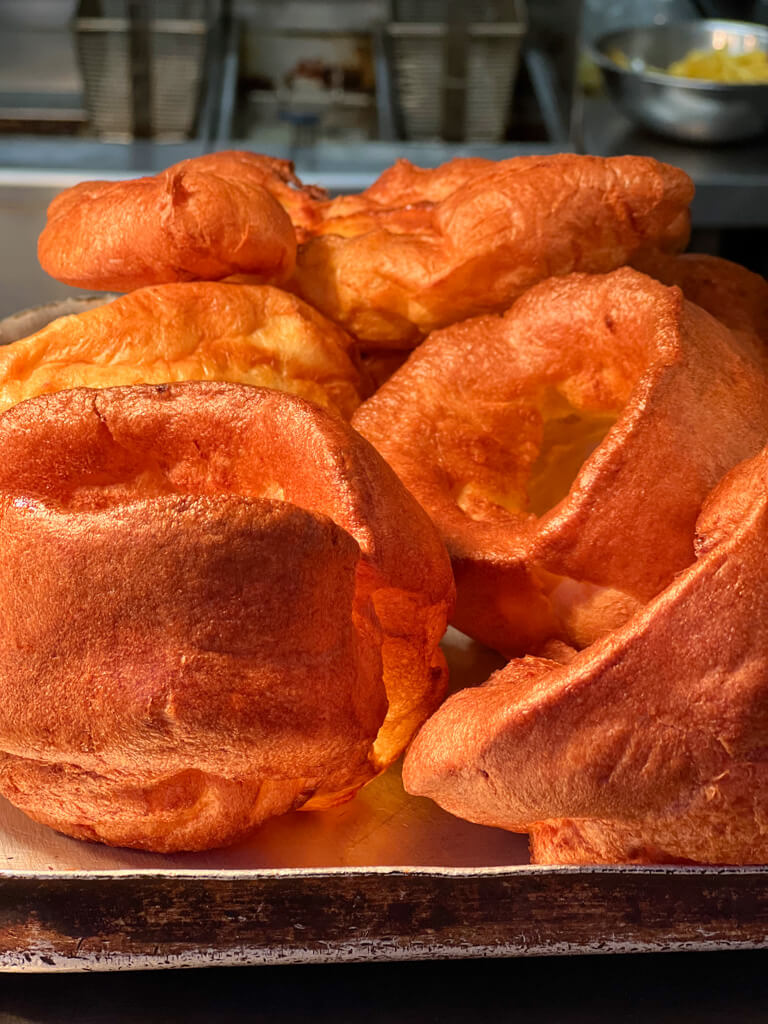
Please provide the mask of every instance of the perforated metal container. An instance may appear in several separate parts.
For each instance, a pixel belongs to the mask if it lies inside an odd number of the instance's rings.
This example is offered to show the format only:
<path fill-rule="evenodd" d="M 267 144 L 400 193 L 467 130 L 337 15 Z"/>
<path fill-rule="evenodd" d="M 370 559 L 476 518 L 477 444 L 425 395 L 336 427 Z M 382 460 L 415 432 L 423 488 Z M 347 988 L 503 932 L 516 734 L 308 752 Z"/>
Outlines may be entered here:
<path fill-rule="evenodd" d="M 163 0 L 146 7 L 152 17 L 143 22 L 128 17 L 137 7 L 126 0 L 110 0 L 100 6 L 105 13 L 99 17 L 86 16 L 92 5 L 82 3 L 75 24 L 78 54 L 90 127 L 95 134 L 103 138 L 122 141 L 144 136 L 164 141 L 179 141 L 191 136 L 194 131 L 204 77 L 210 22 L 205 1 Z"/>
<path fill-rule="evenodd" d="M 433 17 L 446 7 L 433 0 L 410 0 L 397 6 L 396 11 L 402 17 L 410 15 L 413 20 L 390 22 L 387 27 L 396 93 L 405 138 L 417 140 L 440 138 L 475 141 L 500 141 L 505 137 L 523 40 L 526 31 L 525 10 L 522 0 L 507 4 L 467 4 L 466 17 L 474 19 L 492 12 L 503 15 L 507 20 L 427 21 L 418 17 Z"/>

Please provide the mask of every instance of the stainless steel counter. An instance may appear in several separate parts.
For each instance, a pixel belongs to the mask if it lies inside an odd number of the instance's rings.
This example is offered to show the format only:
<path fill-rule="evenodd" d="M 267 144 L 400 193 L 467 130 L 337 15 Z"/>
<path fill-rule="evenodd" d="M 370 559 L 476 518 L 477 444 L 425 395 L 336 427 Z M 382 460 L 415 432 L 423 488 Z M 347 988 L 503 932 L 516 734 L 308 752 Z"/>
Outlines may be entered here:
<path fill-rule="evenodd" d="M 300 177 L 335 192 L 361 190 L 401 156 L 420 166 L 434 166 L 458 156 L 481 156 L 496 160 L 522 155 L 559 152 L 572 147 L 548 143 L 488 143 L 454 144 L 438 142 L 325 142 L 309 147 L 268 144 L 260 147 L 258 136 L 247 140 L 234 139 L 212 148 L 244 149 L 292 160 Z M 0 184 L 25 184 L 32 175 L 35 181 L 61 188 L 76 181 L 94 177 L 119 178 L 154 173 L 178 161 L 208 151 L 203 141 L 197 140 L 184 143 L 134 142 L 130 144 L 99 142 L 91 139 L 8 136 L 0 139 Z"/>
<path fill-rule="evenodd" d="M 692 177 L 697 187 L 692 208 L 693 227 L 700 229 L 768 228 L 768 139 L 764 138 L 747 143 L 716 146 L 677 143 L 651 134 L 637 127 L 622 114 L 608 98 L 602 97 L 584 99 L 579 119 L 580 145 L 584 152 L 606 156 L 625 154 L 647 155 L 680 167 Z"/>

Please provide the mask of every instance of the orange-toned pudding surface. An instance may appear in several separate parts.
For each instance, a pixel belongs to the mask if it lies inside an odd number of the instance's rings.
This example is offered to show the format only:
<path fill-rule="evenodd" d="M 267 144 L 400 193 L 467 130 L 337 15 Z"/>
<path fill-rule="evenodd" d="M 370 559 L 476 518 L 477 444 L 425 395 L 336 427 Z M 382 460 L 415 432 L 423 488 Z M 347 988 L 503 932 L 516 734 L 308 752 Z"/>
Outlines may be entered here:
<path fill-rule="evenodd" d="M 163 383 L 182 380 L 222 380 L 269 387 L 299 395 L 348 419 L 360 401 L 362 381 L 351 355 L 352 338 L 297 297 L 273 287 L 197 282 L 147 287 L 82 313 L 56 319 L 36 334 L 0 348 L 0 411 L 27 398 L 79 386 L 100 387 L 139 383 Z"/>
<path fill-rule="evenodd" d="M 732 470 L 708 498 L 696 524 L 696 559 L 660 594 L 616 632 L 576 655 L 567 665 L 532 657 L 513 660 L 480 688 L 465 690 L 449 699 L 418 735 L 407 756 L 403 778 L 410 793 L 430 796 L 443 807 L 472 821 L 530 833 L 533 860 L 545 864 L 686 862 L 765 864 L 768 860 L 768 766 L 765 737 L 768 700 L 768 448 Z"/>
<path fill-rule="evenodd" d="M 626 267 L 607 275 L 576 275 L 550 279 L 529 290 L 506 314 L 473 319 L 433 333 L 377 393 L 357 410 L 353 423 L 376 446 L 439 527 L 452 556 L 458 591 L 454 625 L 508 656 L 538 652 L 552 639 L 580 649 L 616 627 L 668 584 L 692 561 L 696 520 L 704 499 L 728 469 L 760 449 L 768 435 L 768 379 L 758 364 L 723 324 L 681 297 L 681 293 Z"/>
<path fill-rule="evenodd" d="M 263 283 L 282 283 L 292 273 L 296 252 L 296 234 L 293 226 L 310 222 L 322 191 L 300 184 L 289 162 L 245 152 L 225 151 L 183 161 L 154 176 L 123 181 L 84 182 L 58 195 L 49 207 L 47 224 L 39 240 L 38 255 L 43 269 L 57 279 L 76 287 L 125 292 L 148 285 L 191 280 L 215 280 L 242 273 L 258 277 Z"/>
<path fill-rule="evenodd" d="M 321 219 L 299 251 L 292 287 L 327 316 L 343 325 L 360 340 L 363 350 L 415 347 L 429 331 L 478 314 L 503 311 L 527 288 L 546 277 L 577 271 L 608 272 L 649 251 L 677 251 L 687 244 L 693 183 L 684 172 L 649 158 L 633 157 L 607 158 L 564 154 L 538 157 L 519 157 L 497 162 L 474 159 L 453 161 L 434 170 L 423 170 L 401 160 L 360 196 L 339 198 L 321 206 Z"/>
<path fill-rule="evenodd" d="M 76 837 L 159 851 L 202 849 L 230 843 L 270 816 L 298 807 L 325 807 L 348 797 L 393 761 L 445 693 L 445 662 L 437 648 L 454 595 L 449 560 L 435 528 L 373 448 L 339 419 L 291 395 L 232 383 L 193 383 L 58 392 L 21 403 L 0 416 L 0 619 L 0 792 L 36 819 Z"/>
<path fill-rule="evenodd" d="M 301 182 L 288 161 L 232 150 L 184 161 L 151 178 L 79 184 L 53 200 L 38 249 L 43 269 L 71 285 L 130 293 L 0 348 L 0 792 L 33 817 L 73 836 L 163 852 L 229 844 L 270 817 L 296 808 L 325 809 L 350 797 L 406 749 L 405 786 L 468 820 L 528 833 L 539 863 L 634 862 L 762 863 L 768 860 L 766 788 L 768 405 L 768 285 L 763 277 L 718 257 L 687 253 L 693 183 L 683 171 L 647 157 L 562 154 L 493 161 L 470 156 L 425 169 L 400 159 L 361 194 L 333 197 Z M 447 620 L 510 662 L 483 685 L 444 699 L 447 671 L 438 646 Z"/>

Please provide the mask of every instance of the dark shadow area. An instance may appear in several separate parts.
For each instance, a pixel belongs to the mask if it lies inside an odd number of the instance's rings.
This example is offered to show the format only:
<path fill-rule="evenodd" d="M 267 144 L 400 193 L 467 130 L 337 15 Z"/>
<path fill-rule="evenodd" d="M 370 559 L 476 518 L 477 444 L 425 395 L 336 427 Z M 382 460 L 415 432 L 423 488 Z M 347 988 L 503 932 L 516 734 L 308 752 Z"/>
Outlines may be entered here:
<path fill-rule="evenodd" d="M 704 1024 L 737 1020 L 741 1024 L 765 1021 L 768 1002 L 768 953 L 761 951 L 660 954 L 384 964 L 311 965 L 75 975 L 5 975 L 0 982 L 0 1023 L 113 1024 L 137 1020 L 149 1024 L 177 1021 L 195 1024 L 242 1021 L 314 1022 L 318 1024 L 397 1021 L 402 1024 L 516 1021 L 535 1021 L 541 1024 L 585 1024 L 596 1020 L 626 1024 L 673 1024 L 684 1020 Z"/>

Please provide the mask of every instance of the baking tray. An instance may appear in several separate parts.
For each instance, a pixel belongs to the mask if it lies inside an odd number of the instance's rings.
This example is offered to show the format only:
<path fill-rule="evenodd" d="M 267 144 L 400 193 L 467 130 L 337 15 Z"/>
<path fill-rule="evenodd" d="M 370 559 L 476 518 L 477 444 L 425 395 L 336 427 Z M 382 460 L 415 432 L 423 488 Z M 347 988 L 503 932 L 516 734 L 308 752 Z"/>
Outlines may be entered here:
<path fill-rule="evenodd" d="M 70 839 L 34 823 L 4 801 L 0 802 L 0 969 L 7 971 L 91 971 L 233 964 L 363 961 L 486 956 L 754 948 L 768 944 L 768 868 L 614 867 L 550 867 L 529 865 L 526 837 L 459 821 L 427 800 L 406 795 L 395 768 L 365 788 L 354 801 L 326 812 L 296 813 L 266 823 L 249 841 L 219 852 L 165 856 L 115 849 Z M 443 644 L 456 686 L 479 682 L 500 663 L 497 656 L 450 629 Z"/>
<path fill-rule="evenodd" d="M 527 837 L 467 823 L 445 813 L 429 800 L 406 795 L 395 767 L 365 788 L 353 801 L 329 811 L 291 814 L 267 823 L 246 842 L 217 852 L 166 856 L 106 847 L 70 839 L 34 822 L 0 798 L 0 971 L 81 971 L 306 962 L 381 961 L 460 957 L 752 948 L 768 946 L 768 867 L 550 867 L 529 865 Z M 502 663 L 500 657 L 449 628 L 443 643 L 454 689 L 481 682 Z M 106 301 L 107 295 L 68 304 L 58 303 L 0 321 L 0 345 L 38 329 L 54 317 Z"/>

